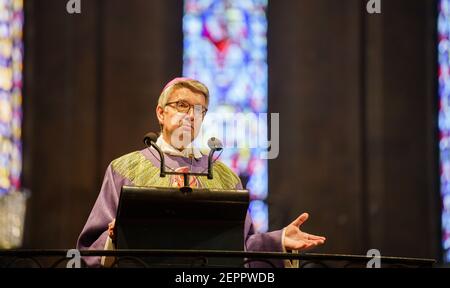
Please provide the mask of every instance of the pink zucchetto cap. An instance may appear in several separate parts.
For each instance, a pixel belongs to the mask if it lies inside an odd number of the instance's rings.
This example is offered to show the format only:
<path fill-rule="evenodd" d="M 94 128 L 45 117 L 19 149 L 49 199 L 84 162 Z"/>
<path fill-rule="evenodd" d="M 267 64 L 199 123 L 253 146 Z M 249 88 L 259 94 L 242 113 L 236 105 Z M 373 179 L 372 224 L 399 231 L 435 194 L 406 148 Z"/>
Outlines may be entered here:
<path fill-rule="evenodd" d="M 194 79 L 186 77 L 177 77 L 173 79 L 164 86 L 163 91 L 170 87 L 171 86 L 179 82 L 183 81 L 187 81 L 194 80 Z"/>

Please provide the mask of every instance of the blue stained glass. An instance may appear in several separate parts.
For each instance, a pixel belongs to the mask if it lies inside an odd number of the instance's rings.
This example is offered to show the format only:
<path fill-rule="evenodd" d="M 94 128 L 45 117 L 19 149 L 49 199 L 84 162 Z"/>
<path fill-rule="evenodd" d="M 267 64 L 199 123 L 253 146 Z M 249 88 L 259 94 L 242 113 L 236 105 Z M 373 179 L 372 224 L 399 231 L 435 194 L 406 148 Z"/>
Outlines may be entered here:
<path fill-rule="evenodd" d="M 22 153 L 21 134 L 22 112 L 22 70 L 23 48 L 22 38 L 23 18 L 23 0 L 0 0 L 0 195 L 16 190 L 20 189 L 20 181 L 22 166 Z"/>
<path fill-rule="evenodd" d="M 439 133 L 440 167 L 441 196 L 442 200 L 442 245 L 444 253 L 444 261 L 450 263 L 450 80 L 449 69 L 450 63 L 449 59 L 450 47 L 450 0 L 441 0 L 439 3 L 438 28 L 438 41 L 437 45 L 438 57 L 438 74 L 439 104 L 439 113 L 438 117 Z"/>

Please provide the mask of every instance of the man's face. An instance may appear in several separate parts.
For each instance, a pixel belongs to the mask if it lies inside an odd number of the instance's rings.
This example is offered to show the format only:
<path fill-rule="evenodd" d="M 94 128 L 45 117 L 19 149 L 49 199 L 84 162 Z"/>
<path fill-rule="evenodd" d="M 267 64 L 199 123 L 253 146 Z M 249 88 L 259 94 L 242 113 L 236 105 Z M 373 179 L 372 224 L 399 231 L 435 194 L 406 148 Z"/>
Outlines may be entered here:
<path fill-rule="evenodd" d="M 203 118 L 202 112 L 206 107 L 206 101 L 205 97 L 202 93 L 196 92 L 184 87 L 174 90 L 170 96 L 165 107 L 157 106 L 156 112 L 159 122 L 163 127 L 163 132 L 162 130 L 164 140 L 176 148 L 181 149 L 190 144 L 197 136 L 200 130 Z"/>

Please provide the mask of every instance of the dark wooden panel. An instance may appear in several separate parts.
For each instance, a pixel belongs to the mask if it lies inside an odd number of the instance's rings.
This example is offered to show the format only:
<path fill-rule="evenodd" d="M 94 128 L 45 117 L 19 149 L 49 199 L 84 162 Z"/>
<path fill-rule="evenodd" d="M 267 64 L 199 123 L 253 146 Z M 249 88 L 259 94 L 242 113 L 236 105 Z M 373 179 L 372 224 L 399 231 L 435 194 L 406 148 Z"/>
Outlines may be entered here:
<path fill-rule="evenodd" d="M 311 213 L 311 221 L 304 228 L 310 232 L 323 234 L 329 238 L 327 244 L 321 251 L 347 252 L 360 253 L 362 225 L 360 215 L 361 195 L 360 114 L 360 97 L 359 84 L 361 75 L 360 66 L 360 1 L 337 2 L 333 1 L 272 1 L 269 8 L 269 20 L 270 26 L 269 39 L 269 103 L 271 111 L 280 113 L 280 153 L 279 158 L 270 162 L 270 202 L 271 224 L 272 228 L 280 228 L 287 224 L 302 212 L 307 211 Z"/>
<path fill-rule="evenodd" d="M 369 100 L 367 108 L 373 116 L 367 120 L 371 128 L 367 131 L 370 147 L 368 153 L 370 158 L 369 191 L 371 246 L 380 249 L 384 255 L 394 255 L 424 257 L 436 257 L 438 218 L 435 212 L 436 187 L 436 150 L 434 132 L 436 122 L 434 85 L 429 81 L 434 73 L 434 60 L 430 49 L 434 49 L 434 27 L 433 10 L 434 1 L 384 1 L 383 12 L 376 20 L 369 16 L 369 36 L 372 52 L 368 69 L 369 84 L 367 88 Z"/>
<path fill-rule="evenodd" d="M 284 226 L 301 211 L 309 211 L 312 215 L 311 223 L 305 229 L 328 235 L 328 243 L 321 251 L 363 253 L 371 248 L 379 248 L 384 255 L 427 257 L 438 257 L 439 238 L 439 214 L 436 160 L 436 113 L 434 55 L 434 1 L 384 1 L 381 15 L 364 14 L 364 3 L 353 1 L 334 3 L 330 1 L 305 1 L 295 3 L 284 1 L 271 2 L 269 11 L 270 30 L 269 34 L 270 110 L 281 113 L 280 158 L 270 162 L 270 191 L 271 222 L 273 229 Z"/>
<path fill-rule="evenodd" d="M 26 50 L 32 50 L 33 58 L 27 58 L 27 69 L 32 69 L 32 73 L 27 73 L 24 101 L 27 112 L 25 116 L 25 144 L 32 153 L 25 161 L 24 185 L 31 189 L 31 193 L 28 227 L 29 240 L 27 245 L 31 247 L 52 248 L 73 247 L 91 203 L 89 195 L 96 183 L 96 99 L 96 6 L 96 1 L 83 2 L 83 13 L 79 15 L 70 15 L 66 12 L 64 2 L 56 1 L 31 1 L 27 3 L 33 10 L 27 10 L 27 27 L 31 33 L 26 35 Z"/>

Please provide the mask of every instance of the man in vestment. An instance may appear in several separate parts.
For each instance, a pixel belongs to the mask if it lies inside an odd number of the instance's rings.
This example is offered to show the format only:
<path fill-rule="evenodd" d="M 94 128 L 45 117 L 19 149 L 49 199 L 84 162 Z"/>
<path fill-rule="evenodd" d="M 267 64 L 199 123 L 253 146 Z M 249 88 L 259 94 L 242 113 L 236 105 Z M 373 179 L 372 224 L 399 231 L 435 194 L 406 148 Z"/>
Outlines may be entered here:
<path fill-rule="evenodd" d="M 165 165 L 176 171 L 206 172 L 208 163 L 208 156 L 201 153 L 199 149 L 193 147 L 192 142 L 199 133 L 203 118 L 206 114 L 210 95 L 206 86 L 200 82 L 190 78 L 175 78 L 165 86 L 159 98 L 156 110 L 156 115 L 161 127 L 161 133 L 156 143 L 165 155 Z M 160 164 L 159 157 L 155 149 L 151 147 L 124 155 L 112 161 L 107 168 L 100 192 L 87 221 L 78 239 L 77 249 L 90 249 L 101 250 L 107 247 L 114 247 L 114 226 L 121 187 L 125 185 L 132 186 L 140 186 L 179 187 L 183 185 L 183 177 L 178 175 L 171 175 L 167 177 L 160 177 Z M 297 251 L 311 248 L 324 243 L 326 238 L 303 232 L 298 228 L 308 219 L 308 214 L 304 213 L 287 226 L 282 229 L 265 233 L 255 233 L 250 215 L 248 212 L 245 220 L 244 239 L 244 251 L 284 252 L 289 251 Z M 205 177 L 190 176 L 190 187 L 229 189 L 243 189 L 240 179 L 229 167 L 217 160 L 213 166 L 213 172 L 214 178 L 210 180 Z M 84 259 L 89 267 L 100 267 L 103 263 L 101 257 L 85 257 Z M 278 267 L 288 267 L 295 265 L 294 261 L 272 260 L 273 264 Z M 251 267 L 262 267 L 268 265 L 262 262 L 257 262 Z"/>

